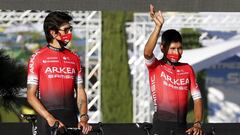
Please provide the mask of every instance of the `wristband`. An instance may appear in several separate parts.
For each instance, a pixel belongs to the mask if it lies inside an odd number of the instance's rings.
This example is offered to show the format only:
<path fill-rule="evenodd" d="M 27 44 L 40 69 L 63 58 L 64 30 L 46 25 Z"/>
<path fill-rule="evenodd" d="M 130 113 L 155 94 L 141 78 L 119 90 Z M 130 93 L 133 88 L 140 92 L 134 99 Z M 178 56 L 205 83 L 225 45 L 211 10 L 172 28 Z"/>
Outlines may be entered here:
<path fill-rule="evenodd" d="M 199 124 L 201 128 L 202 125 L 200 121 L 197 121 L 193 123 L 193 125 L 195 127 L 194 125 L 197 124 Z"/>
<path fill-rule="evenodd" d="M 80 119 L 87 120 L 89 120 L 89 116 L 86 114 L 82 114 L 81 116 L 80 114 Z"/>
<path fill-rule="evenodd" d="M 200 121 L 197 121 L 193 123 L 196 124 L 197 124 L 197 123 L 201 125 L 202 125 Z"/>

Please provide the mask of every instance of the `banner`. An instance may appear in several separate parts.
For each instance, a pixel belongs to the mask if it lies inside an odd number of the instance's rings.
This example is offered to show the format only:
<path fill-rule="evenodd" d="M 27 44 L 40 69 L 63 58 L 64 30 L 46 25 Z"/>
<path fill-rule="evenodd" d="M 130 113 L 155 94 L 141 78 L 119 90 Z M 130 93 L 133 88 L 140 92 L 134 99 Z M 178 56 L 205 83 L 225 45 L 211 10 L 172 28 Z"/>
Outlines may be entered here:
<path fill-rule="evenodd" d="M 210 123 L 239 123 L 240 121 L 240 97 L 239 99 L 240 93 L 240 57 L 236 55 L 232 57 L 212 66 L 206 70 L 207 75 L 206 78 L 206 85 L 208 92 L 208 119 Z"/>

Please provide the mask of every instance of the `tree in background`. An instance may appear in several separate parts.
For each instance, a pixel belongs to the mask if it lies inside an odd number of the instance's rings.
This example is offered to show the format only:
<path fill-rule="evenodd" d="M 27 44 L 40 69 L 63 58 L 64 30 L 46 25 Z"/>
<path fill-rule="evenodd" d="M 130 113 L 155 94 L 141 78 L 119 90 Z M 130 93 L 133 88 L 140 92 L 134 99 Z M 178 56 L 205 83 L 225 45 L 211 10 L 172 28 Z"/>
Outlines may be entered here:
<path fill-rule="evenodd" d="M 125 24 L 127 20 L 132 18 L 132 13 L 120 12 L 103 12 L 103 40 L 102 49 L 102 76 L 101 80 L 102 84 L 101 101 L 102 114 L 103 122 L 115 123 L 124 122 L 132 122 L 132 113 L 133 115 L 132 106 L 132 97 L 130 72 L 128 64 L 128 60 L 127 49 L 128 49 L 126 41 Z"/>
<path fill-rule="evenodd" d="M 25 88 L 26 86 L 26 71 L 23 65 L 20 65 L 18 64 L 6 54 L 4 50 L 0 50 L 0 93 L 0 106 L 3 106 L 6 110 L 11 111 L 13 111 L 19 118 L 20 120 L 20 117 L 17 111 L 16 107 L 20 107 L 19 106 L 18 102 L 16 102 L 16 97 L 19 92 L 21 88 Z"/>
<path fill-rule="evenodd" d="M 201 34 L 198 30 L 190 28 L 182 28 L 180 31 L 181 34 L 183 39 L 183 45 L 184 49 L 191 49 L 198 48 L 202 47 L 201 43 L 199 42 L 199 38 L 201 35 Z"/>

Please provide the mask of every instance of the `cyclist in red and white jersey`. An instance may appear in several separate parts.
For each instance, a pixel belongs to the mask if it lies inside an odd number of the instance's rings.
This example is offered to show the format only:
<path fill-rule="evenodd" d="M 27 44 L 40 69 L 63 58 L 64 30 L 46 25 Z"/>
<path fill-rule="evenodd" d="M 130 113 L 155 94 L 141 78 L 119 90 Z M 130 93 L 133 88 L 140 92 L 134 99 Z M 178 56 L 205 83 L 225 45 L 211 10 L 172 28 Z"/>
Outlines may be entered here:
<path fill-rule="evenodd" d="M 160 47 L 163 54 L 163 58 L 159 60 L 154 57 L 153 51 L 156 45 L 162 26 L 164 22 L 164 19 L 160 11 L 156 12 L 155 13 L 153 5 L 150 5 L 150 15 L 155 23 L 155 27 L 148 40 L 144 49 L 144 55 L 149 73 L 150 88 L 155 107 L 155 111 L 153 119 L 153 126 L 152 133 L 153 135 L 164 134 L 169 134 L 171 130 L 178 134 L 185 134 L 185 131 L 189 134 L 200 135 L 202 134 L 201 126 L 202 114 L 202 104 L 201 93 L 196 82 L 194 71 L 190 65 L 186 63 L 182 63 L 178 62 L 183 52 L 182 43 L 182 38 L 179 32 L 173 29 L 167 30 L 162 34 L 161 43 Z M 188 98 L 189 92 L 194 100 L 194 107 L 195 121 L 192 127 L 186 131 L 186 119 L 187 114 Z"/>
<path fill-rule="evenodd" d="M 83 127 L 82 133 L 86 134 L 90 131 L 92 127 L 88 124 L 87 105 L 87 99 L 85 91 L 83 87 L 83 83 L 81 70 L 80 59 L 76 54 L 65 48 L 66 44 L 67 45 L 72 38 L 72 27 L 69 23 L 73 18 L 64 12 L 55 11 L 48 14 L 44 21 L 44 30 L 46 38 L 48 44 L 44 47 L 37 51 L 33 54 L 29 61 L 28 68 L 27 91 L 27 99 L 30 104 L 33 108 L 40 116 L 38 119 L 37 124 L 38 130 L 37 128 L 38 135 L 50 135 L 50 127 L 53 126 L 56 121 L 59 121 L 59 125 L 60 131 L 64 132 L 64 127 Z M 78 110 L 80 114 L 80 122 L 78 122 Z"/>

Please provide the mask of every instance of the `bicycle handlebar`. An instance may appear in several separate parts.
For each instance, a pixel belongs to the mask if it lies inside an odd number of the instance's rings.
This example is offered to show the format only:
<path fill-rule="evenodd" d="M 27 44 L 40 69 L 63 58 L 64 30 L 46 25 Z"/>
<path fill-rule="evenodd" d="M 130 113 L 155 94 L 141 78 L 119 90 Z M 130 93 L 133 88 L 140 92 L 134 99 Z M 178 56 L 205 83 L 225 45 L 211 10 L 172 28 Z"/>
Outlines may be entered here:
<path fill-rule="evenodd" d="M 81 132 L 82 130 L 82 128 L 68 127 L 65 128 L 65 133 L 66 131 L 69 135 L 73 134 L 77 134 Z M 102 134 L 103 135 L 102 125 L 103 124 L 99 122 L 97 125 L 90 125 L 92 126 L 92 130 L 90 132 L 94 133 L 98 133 L 101 132 Z M 59 123 L 57 120 L 51 128 L 51 135 L 57 135 L 58 127 L 59 127 Z"/>
<path fill-rule="evenodd" d="M 153 125 L 152 124 L 152 123 L 145 122 L 143 123 L 136 123 L 137 128 L 142 129 L 144 129 L 147 133 L 147 135 L 150 135 L 150 131 Z M 212 129 L 208 132 L 203 132 L 203 135 L 216 135 L 215 130 L 215 128 L 213 127 L 210 128 Z M 170 133 L 170 135 L 175 135 L 175 131 L 173 130 L 171 130 Z M 182 133 L 185 135 L 190 135 L 187 133 Z M 190 134 L 191 135 L 194 133 Z"/>
<path fill-rule="evenodd" d="M 147 132 L 147 135 L 150 135 L 150 131 L 152 127 L 152 124 L 150 123 L 144 122 L 146 123 L 136 123 L 136 125 L 138 128 L 142 128 L 143 129 Z M 94 133 L 101 133 L 101 135 L 104 135 L 102 125 L 103 124 L 99 122 L 97 125 L 91 124 L 92 128 L 93 127 L 91 131 L 89 132 Z M 70 127 L 66 127 L 65 130 L 68 135 L 74 135 L 78 134 L 83 130 L 80 128 Z M 59 127 L 59 123 L 57 120 L 51 128 L 51 135 L 57 135 L 58 127 Z M 203 133 L 204 135 L 208 134 L 206 135 L 215 135 L 215 130 L 216 129 L 212 128 L 211 132 L 207 133 Z M 175 135 L 175 134 L 174 130 L 171 130 L 170 133 L 170 135 Z M 188 135 L 187 133 L 184 134 Z"/>
<path fill-rule="evenodd" d="M 36 115 L 30 114 L 21 114 L 20 117 L 21 115 L 21 119 L 26 120 L 29 122 L 35 122 L 37 118 Z"/>
<path fill-rule="evenodd" d="M 57 120 L 51 128 L 51 135 L 57 135 L 58 128 L 59 126 L 59 122 Z"/>
<path fill-rule="evenodd" d="M 69 127 L 67 128 L 66 129 L 68 133 L 69 131 L 72 132 L 78 132 L 82 131 L 82 128 Z M 92 129 L 91 132 L 97 132 L 101 131 L 100 128 L 101 127 L 95 126 L 92 125 Z"/>

